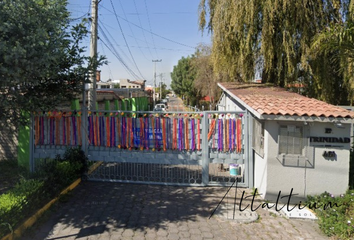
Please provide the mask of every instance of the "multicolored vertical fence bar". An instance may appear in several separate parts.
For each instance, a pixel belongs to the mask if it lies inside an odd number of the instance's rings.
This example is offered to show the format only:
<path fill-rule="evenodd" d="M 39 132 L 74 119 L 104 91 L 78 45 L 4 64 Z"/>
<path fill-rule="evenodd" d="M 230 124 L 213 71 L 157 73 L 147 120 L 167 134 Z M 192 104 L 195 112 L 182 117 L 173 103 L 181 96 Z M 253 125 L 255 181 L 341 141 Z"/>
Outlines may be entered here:
<path fill-rule="evenodd" d="M 202 147 L 202 118 L 207 116 L 208 120 L 208 138 L 209 146 L 213 151 L 242 153 L 242 114 L 209 114 L 206 116 L 202 113 L 166 113 L 160 114 L 142 113 L 120 112 L 88 112 L 87 124 L 88 128 L 86 133 L 89 147 L 95 147 L 116 148 L 124 150 L 157 151 L 165 151 L 169 150 L 180 151 L 201 151 Z M 54 111 L 50 112 L 39 112 L 34 114 L 35 146 L 82 146 L 82 119 L 80 111 L 71 111 L 67 112 Z"/>
<path fill-rule="evenodd" d="M 168 112 L 116 111 L 88 111 L 84 113 L 79 110 L 66 112 L 60 111 L 36 112 L 32 115 L 33 122 L 32 126 L 33 152 L 31 160 L 34 166 L 34 159 L 53 158 L 58 154 L 64 154 L 67 148 L 74 147 L 80 147 L 84 150 L 90 161 L 98 161 L 102 163 L 97 171 L 88 178 L 93 180 L 126 181 L 133 181 L 132 179 L 143 182 L 168 181 L 166 183 L 210 185 L 235 182 L 235 177 L 230 177 L 226 169 L 229 164 L 239 164 L 247 172 L 250 154 L 249 147 L 250 142 L 248 136 L 249 126 L 248 122 L 249 114 L 244 112 Z M 246 176 L 242 178 L 243 186 L 247 186 Z M 160 170 L 165 174 L 158 177 Z"/>
<path fill-rule="evenodd" d="M 50 111 L 48 112 L 42 112 L 34 113 L 34 137 L 35 135 L 34 143 L 36 147 L 45 145 L 46 146 L 82 146 L 82 133 L 81 135 L 82 127 L 82 119 L 80 111 L 71 111 L 67 112 L 55 111 Z"/>

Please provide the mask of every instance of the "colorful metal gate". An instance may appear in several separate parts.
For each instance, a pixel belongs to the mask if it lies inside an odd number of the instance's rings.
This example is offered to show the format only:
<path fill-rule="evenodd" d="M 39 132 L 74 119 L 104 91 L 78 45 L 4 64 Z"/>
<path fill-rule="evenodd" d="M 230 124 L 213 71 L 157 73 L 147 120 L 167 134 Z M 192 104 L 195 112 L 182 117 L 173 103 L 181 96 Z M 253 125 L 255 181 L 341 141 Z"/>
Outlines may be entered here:
<path fill-rule="evenodd" d="M 148 112 L 104 111 L 87 112 L 73 111 L 71 112 L 41 112 L 33 115 L 33 121 L 31 138 L 33 148 L 31 154 L 31 166 L 34 170 L 39 159 L 48 158 L 53 158 L 58 154 L 63 154 L 68 147 L 82 147 L 90 161 L 100 163 L 94 171 L 86 176 L 90 180 L 145 183 L 154 184 L 189 185 L 228 185 L 238 179 L 240 186 L 248 187 L 253 175 L 249 135 L 250 129 L 249 114 L 245 112 L 171 112 L 164 113 Z M 237 169 L 238 175 L 230 174 L 229 165 Z"/>

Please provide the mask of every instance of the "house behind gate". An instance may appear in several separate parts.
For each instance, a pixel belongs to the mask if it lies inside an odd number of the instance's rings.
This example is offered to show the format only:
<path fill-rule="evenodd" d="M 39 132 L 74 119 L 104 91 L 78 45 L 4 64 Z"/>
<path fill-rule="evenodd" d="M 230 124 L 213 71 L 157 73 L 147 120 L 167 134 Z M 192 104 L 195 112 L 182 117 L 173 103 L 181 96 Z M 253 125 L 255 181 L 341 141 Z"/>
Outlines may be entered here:
<path fill-rule="evenodd" d="M 354 112 L 288 91 L 282 88 L 267 86 L 263 84 L 254 84 L 221 83 L 217 85 L 222 89 L 223 93 L 219 101 L 218 110 L 223 111 L 236 111 L 243 110 L 251 113 L 250 123 L 251 127 L 254 168 L 254 186 L 263 197 L 271 201 L 276 201 L 278 195 L 283 196 L 291 194 L 292 201 L 304 198 L 308 195 L 320 194 L 326 191 L 335 195 L 344 193 L 348 189 L 349 173 L 349 165 L 351 142 L 351 127 L 354 116 Z M 278 200 L 287 200 L 287 198 Z"/>

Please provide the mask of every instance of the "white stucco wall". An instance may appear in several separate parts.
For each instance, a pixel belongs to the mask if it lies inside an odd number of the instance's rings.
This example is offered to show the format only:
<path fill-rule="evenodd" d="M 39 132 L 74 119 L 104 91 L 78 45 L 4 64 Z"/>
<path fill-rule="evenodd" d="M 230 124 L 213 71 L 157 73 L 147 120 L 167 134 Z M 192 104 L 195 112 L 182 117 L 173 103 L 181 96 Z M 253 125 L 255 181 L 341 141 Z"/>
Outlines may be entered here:
<path fill-rule="evenodd" d="M 310 143 L 309 150 L 309 154 L 314 153 L 314 168 L 291 167 L 283 166 L 277 158 L 278 154 L 278 137 L 279 125 L 277 121 L 266 121 L 265 128 L 269 133 L 267 149 L 268 153 L 267 158 L 268 163 L 267 170 L 267 190 L 266 199 L 275 200 L 281 190 L 281 196 L 288 195 L 293 187 L 293 200 L 297 200 L 297 197 L 304 198 L 308 195 L 313 195 L 322 193 L 326 191 L 337 195 L 345 192 L 348 186 L 349 156 L 350 143 L 345 143 L 336 144 L 328 143 Z M 305 135 L 309 136 L 328 137 L 350 137 L 350 125 L 348 124 L 343 128 L 337 128 L 331 123 L 314 123 L 309 126 L 304 126 Z M 332 160 L 325 159 L 322 155 L 324 151 L 335 151 L 337 155 L 337 160 Z M 330 128 L 334 131 L 330 134 L 324 134 L 324 128 Z M 331 144 L 341 146 L 337 148 L 329 148 L 322 146 Z"/>
<path fill-rule="evenodd" d="M 331 144 L 339 147 L 322 147 L 323 143 L 312 143 L 315 154 L 315 169 L 308 169 L 306 175 L 306 193 L 311 195 L 321 193 L 326 191 L 336 195 L 344 193 L 348 189 L 349 173 L 350 143 L 343 143 Z M 338 128 L 330 123 L 325 124 L 316 124 L 312 127 L 310 127 L 310 132 L 311 136 L 336 137 L 345 137 L 350 138 L 351 128 L 351 124 L 343 124 L 344 128 Z M 336 159 L 329 159 L 322 156 L 324 151 L 335 151 L 337 156 Z M 332 128 L 332 134 L 324 134 L 324 128 Z"/>
<path fill-rule="evenodd" d="M 256 153 L 254 153 L 254 187 L 257 188 L 259 194 L 264 198 L 266 192 L 267 186 L 267 162 L 266 158 L 262 158 L 261 156 Z"/>
<path fill-rule="evenodd" d="M 221 111 L 244 111 L 245 109 L 246 108 L 236 104 L 238 103 L 235 102 L 235 101 L 225 94 L 223 94 L 220 99 L 219 101 L 218 110 Z"/>

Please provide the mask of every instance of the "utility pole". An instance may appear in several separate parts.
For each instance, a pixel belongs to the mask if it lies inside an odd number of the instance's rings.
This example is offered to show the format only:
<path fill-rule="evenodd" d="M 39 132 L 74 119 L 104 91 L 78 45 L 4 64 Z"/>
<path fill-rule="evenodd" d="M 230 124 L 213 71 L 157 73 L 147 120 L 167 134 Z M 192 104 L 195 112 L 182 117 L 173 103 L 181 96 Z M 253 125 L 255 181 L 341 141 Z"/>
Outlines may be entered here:
<path fill-rule="evenodd" d="M 97 0 L 92 0 L 91 5 L 92 6 L 91 11 L 91 29 L 90 50 L 90 56 L 93 60 L 93 66 L 94 66 L 90 75 L 90 82 L 91 82 L 89 91 L 88 100 L 89 104 L 88 105 L 90 110 L 95 110 L 96 100 L 96 84 L 97 56 L 97 32 L 98 10 L 98 5 L 99 1 Z"/>
<path fill-rule="evenodd" d="M 156 93 L 155 95 L 156 87 L 156 64 L 157 62 L 161 62 L 163 60 L 159 59 L 161 60 L 152 60 L 153 63 L 154 61 L 154 81 L 153 96 L 153 102 L 155 108 L 156 100 Z"/>
<path fill-rule="evenodd" d="M 161 72 L 160 77 L 160 99 L 162 99 L 162 79 L 163 75 Z"/>

